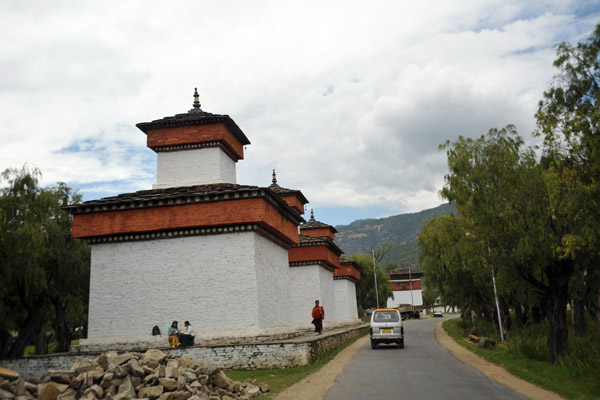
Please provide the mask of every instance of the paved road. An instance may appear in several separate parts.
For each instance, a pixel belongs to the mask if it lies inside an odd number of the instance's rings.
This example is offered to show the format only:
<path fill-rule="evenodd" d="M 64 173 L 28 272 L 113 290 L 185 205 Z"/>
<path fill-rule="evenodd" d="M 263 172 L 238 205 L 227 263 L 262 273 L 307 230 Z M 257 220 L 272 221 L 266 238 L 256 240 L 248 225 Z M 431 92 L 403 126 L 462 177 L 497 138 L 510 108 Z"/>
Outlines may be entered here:
<path fill-rule="evenodd" d="M 345 367 L 344 372 L 337 377 L 335 385 L 329 390 L 324 399 L 329 400 L 377 399 L 438 399 L 442 400 L 491 399 L 526 399 L 508 388 L 487 378 L 476 370 L 452 357 L 448 351 L 440 346 L 435 338 L 435 323 L 439 322 L 440 318 L 434 319 L 405 321 L 405 348 L 401 349 L 392 345 L 379 345 L 377 349 L 371 349 L 368 341 Z"/>

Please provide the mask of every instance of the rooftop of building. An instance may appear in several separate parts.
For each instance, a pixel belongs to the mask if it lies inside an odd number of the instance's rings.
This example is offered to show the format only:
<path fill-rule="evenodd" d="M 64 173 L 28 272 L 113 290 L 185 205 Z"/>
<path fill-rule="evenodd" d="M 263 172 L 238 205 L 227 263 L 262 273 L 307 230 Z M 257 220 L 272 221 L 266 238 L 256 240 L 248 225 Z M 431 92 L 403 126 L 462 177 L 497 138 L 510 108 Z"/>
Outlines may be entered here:
<path fill-rule="evenodd" d="M 324 236 L 316 237 L 301 234 L 299 235 L 300 243 L 293 247 L 314 246 L 324 245 L 329 247 L 333 250 L 339 255 L 343 254 L 343 250 L 336 245 L 330 238 Z"/>
<path fill-rule="evenodd" d="M 272 183 L 269 188 L 280 196 L 296 196 L 303 204 L 307 204 L 308 200 L 305 197 L 300 190 L 291 189 L 282 187 L 277 184 L 277 181 L 275 169 L 273 169 L 273 174 Z"/>
<path fill-rule="evenodd" d="M 151 130 L 158 129 L 182 127 L 186 126 L 203 125 L 222 123 L 226 126 L 243 145 L 251 144 L 249 140 L 232 118 L 227 115 L 215 114 L 204 111 L 200 108 L 200 104 L 197 90 L 195 88 L 193 108 L 186 113 L 178 114 L 173 116 L 169 116 L 149 122 L 142 122 L 135 125 L 146 134 Z"/>
<path fill-rule="evenodd" d="M 315 219 L 314 215 L 314 211 L 315 210 L 311 209 L 311 216 L 309 220 L 301 225 L 300 228 L 301 230 L 308 229 L 328 229 L 332 231 L 333 233 L 337 233 L 337 230 L 332 226 L 328 224 L 322 222 Z"/>
<path fill-rule="evenodd" d="M 287 214 L 297 223 L 305 221 L 296 209 L 289 206 L 268 188 L 255 186 L 225 183 L 210 184 L 145 190 L 92 200 L 77 204 L 69 205 L 62 208 L 74 214 L 140 208 L 179 205 L 204 202 L 242 199 L 249 198 L 265 197 Z"/>
<path fill-rule="evenodd" d="M 404 266 L 403 266 L 396 268 L 388 272 L 389 275 L 397 275 L 404 274 L 408 275 L 409 273 L 411 274 L 422 275 L 422 271 L 419 269 L 412 268 Z"/>

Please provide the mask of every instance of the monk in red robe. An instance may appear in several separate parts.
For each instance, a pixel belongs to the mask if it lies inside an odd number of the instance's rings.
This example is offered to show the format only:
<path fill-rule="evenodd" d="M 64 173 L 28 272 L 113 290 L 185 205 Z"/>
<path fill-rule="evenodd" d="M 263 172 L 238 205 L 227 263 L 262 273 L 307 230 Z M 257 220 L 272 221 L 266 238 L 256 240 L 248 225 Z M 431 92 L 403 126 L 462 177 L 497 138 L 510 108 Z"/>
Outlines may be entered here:
<path fill-rule="evenodd" d="M 312 310 L 312 318 L 313 318 L 312 322 L 315 326 L 315 331 L 319 335 L 323 334 L 322 333 L 322 326 L 325 314 L 324 312 L 324 308 L 323 307 L 319 305 L 319 300 L 315 300 L 315 305 Z"/>

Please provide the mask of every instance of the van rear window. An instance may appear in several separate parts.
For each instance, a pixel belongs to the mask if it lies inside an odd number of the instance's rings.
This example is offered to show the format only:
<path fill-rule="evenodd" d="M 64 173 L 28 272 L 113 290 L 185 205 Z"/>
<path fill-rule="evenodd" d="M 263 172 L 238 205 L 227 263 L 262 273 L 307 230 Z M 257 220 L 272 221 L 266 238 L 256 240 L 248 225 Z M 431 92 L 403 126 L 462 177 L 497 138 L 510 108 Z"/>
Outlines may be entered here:
<path fill-rule="evenodd" d="M 373 318 L 373 322 L 398 322 L 399 320 L 399 313 L 396 311 L 376 311 Z"/>

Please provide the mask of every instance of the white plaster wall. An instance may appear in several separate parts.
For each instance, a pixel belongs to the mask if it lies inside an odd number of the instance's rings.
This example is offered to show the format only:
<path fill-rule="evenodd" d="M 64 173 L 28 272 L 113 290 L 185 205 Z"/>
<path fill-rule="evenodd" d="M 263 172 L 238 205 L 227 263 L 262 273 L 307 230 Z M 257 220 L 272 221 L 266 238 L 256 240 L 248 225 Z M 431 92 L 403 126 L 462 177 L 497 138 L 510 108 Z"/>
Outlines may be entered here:
<path fill-rule="evenodd" d="M 310 325 L 312 318 L 311 313 L 317 299 L 319 300 L 325 311 L 325 323 L 336 321 L 336 311 L 335 290 L 333 284 L 333 273 L 318 265 L 305 265 L 307 266 L 289 267 L 289 274 L 290 287 L 289 291 L 290 309 L 291 311 L 290 315 L 292 322 L 301 325 Z"/>
<path fill-rule="evenodd" d="M 319 270 L 320 290 L 321 292 L 319 297 L 320 303 L 323 307 L 326 307 L 325 312 L 325 322 L 333 322 L 337 320 L 337 315 L 333 274 L 333 272 L 321 267 Z M 313 307 L 314 305 L 314 299 L 313 301 Z"/>
<path fill-rule="evenodd" d="M 412 290 L 412 299 L 413 303 L 411 303 L 411 293 L 410 289 L 405 291 L 393 291 L 393 298 L 388 298 L 387 303 L 387 307 L 396 307 L 400 304 L 412 304 L 416 306 L 420 306 L 423 305 L 422 290 Z"/>
<path fill-rule="evenodd" d="M 181 327 L 188 319 L 197 331 L 237 331 L 246 334 L 282 319 L 284 304 L 272 300 L 270 305 L 265 305 L 265 298 L 274 299 L 286 290 L 288 282 L 281 271 L 288 266 L 287 251 L 253 232 L 244 232 L 219 235 L 92 245 L 89 323 L 88 335 L 90 339 L 107 336 L 150 334 L 153 325 L 158 325 L 164 335 L 173 320 L 178 320 Z M 265 280 L 260 277 L 270 273 L 274 276 L 273 280 Z"/>
<path fill-rule="evenodd" d="M 356 296 L 356 290 L 355 283 L 347 279 L 334 280 L 335 296 L 337 309 L 337 321 L 346 321 L 358 319 L 357 303 Z"/>
<path fill-rule="evenodd" d="M 259 235 L 254 235 L 254 262 L 256 266 L 257 297 L 258 311 L 258 322 L 260 327 L 286 325 L 290 324 L 288 295 L 289 287 L 289 268 L 288 251 Z M 240 281 L 240 285 L 245 284 Z"/>
<path fill-rule="evenodd" d="M 157 153 L 157 184 L 152 186 L 155 189 L 183 186 L 217 183 L 236 183 L 236 163 L 218 147 L 185 150 Z"/>

